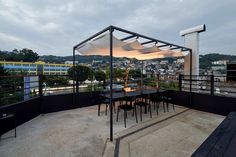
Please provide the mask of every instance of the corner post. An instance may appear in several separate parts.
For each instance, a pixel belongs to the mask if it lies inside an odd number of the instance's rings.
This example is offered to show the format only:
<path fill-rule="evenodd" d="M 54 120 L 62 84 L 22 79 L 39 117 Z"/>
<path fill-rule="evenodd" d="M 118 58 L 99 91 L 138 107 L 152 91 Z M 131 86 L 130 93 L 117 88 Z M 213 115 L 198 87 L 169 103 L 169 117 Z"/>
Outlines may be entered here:
<path fill-rule="evenodd" d="M 192 48 L 190 51 L 190 92 L 192 92 Z"/>
<path fill-rule="evenodd" d="M 214 95 L 214 75 L 211 75 L 210 78 L 211 84 L 210 88 L 211 86 L 211 95 Z"/>
<path fill-rule="evenodd" d="M 38 78 L 39 76 L 39 96 L 41 108 L 41 113 L 44 113 L 44 111 L 43 102 L 42 104 L 43 100 L 42 102 L 43 96 L 43 88 L 42 90 L 43 86 L 43 80 L 42 76 L 43 78 L 42 74 L 39 74 Z"/>
<path fill-rule="evenodd" d="M 112 86 L 113 84 L 113 32 L 114 30 L 112 26 L 110 26 L 109 30 L 110 44 L 109 42 L 110 50 L 110 108 L 109 106 L 110 110 L 110 141 L 113 141 L 113 92 L 112 94 L 113 90 Z"/>
<path fill-rule="evenodd" d="M 141 91 L 143 88 L 143 59 L 141 62 Z"/>
<path fill-rule="evenodd" d="M 72 106 L 75 106 L 76 101 L 75 90 L 75 47 L 73 47 L 73 68 L 72 66 L 73 72 L 73 80 L 72 78 L 73 82 L 73 88 L 72 101 Z"/>
<path fill-rule="evenodd" d="M 179 74 L 179 91 L 182 91 L 182 76 L 183 75 Z"/>
<path fill-rule="evenodd" d="M 190 108 L 192 108 L 192 49 L 190 49 Z"/>

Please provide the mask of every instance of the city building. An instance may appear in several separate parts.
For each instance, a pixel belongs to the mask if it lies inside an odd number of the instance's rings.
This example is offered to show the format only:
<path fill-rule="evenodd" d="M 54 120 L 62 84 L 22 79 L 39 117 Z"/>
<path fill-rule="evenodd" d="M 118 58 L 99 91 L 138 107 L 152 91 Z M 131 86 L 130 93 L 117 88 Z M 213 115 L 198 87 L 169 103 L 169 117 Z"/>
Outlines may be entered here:
<path fill-rule="evenodd" d="M 22 71 L 26 72 L 31 75 L 36 75 L 40 74 L 49 75 L 66 75 L 69 68 L 73 66 L 72 64 L 58 64 L 46 63 L 41 61 L 33 62 L 18 62 L 4 61 L 0 61 L 0 65 L 4 67 L 4 69 L 11 71 L 19 72 Z"/>
<path fill-rule="evenodd" d="M 229 60 L 219 60 L 217 61 L 213 61 L 212 64 L 215 65 L 226 65 L 228 61 Z"/>
<path fill-rule="evenodd" d="M 217 71 L 221 70 L 225 71 L 226 70 L 226 66 L 224 65 L 213 65 L 215 66 L 211 66 L 211 68 L 213 71 Z"/>
<path fill-rule="evenodd" d="M 65 64 L 73 64 L 73 61 L 65 61 Z M 75 60 L 75 64 L 78 64 L 80 62 L 76 61 Z"/>

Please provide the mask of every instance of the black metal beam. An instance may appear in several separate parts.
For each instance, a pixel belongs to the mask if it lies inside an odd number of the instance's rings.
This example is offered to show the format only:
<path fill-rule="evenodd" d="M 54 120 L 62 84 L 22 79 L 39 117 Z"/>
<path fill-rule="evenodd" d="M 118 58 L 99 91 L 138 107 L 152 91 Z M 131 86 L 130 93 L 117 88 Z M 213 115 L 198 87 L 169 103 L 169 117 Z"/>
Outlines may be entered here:
<path fill-rule="evenodd" d="M 162 43 L 166 45 L 167 46 L 173 46 L 188 50 L 190 50 L 189 48 L 177 45 L 167 42 L 159 40 L 149 37 L 143 35 L 130 31 L 114 26 L 112 26 L 112 25 L 108 27 L 97 33 L 85 40 L 74 46 L 75 49 L 80 46 L 92 39 L 107 31 L 111 28 L 113 29 L 113 32 L 115 30 L 129 34 L 131 34 L 131 36 L 124 38 L 123 39 L 123 40 L 137 36 L 138 37 L 139 37 L 150 40 L 150 41 Z M 160 46 L 163 47 L 163 45 Z"/>
<path fill-rule="evenodd" d="M 173 47 L 175 48 L 171 48 L 171 50 L 182 49 L 178 47 Z"/>
<path fill-rule="evenodd" d="M 130 39 L 134 37 L 136 37 L 136 35 L 130 35 L 130 36 L 120 39 L 122 41 Z"/>
<path fill-rule="evenodd" d="M 83 44 L 96 37 L 105 32 L 109 30 L 111 26 L 108 27 L 97 33 L 83 41 L 78 44 L 74 46 L 74 50 L 75 49 Z"/>
<path fill-rule="evenodd" d="M 157 41 L 149 41 L 141 43 L 141 45 L 143 45 L 155 42 Z"/>
<path fill-rule="evenodd" d="M 191 51 L 188 49 L 183 49 L 182 47 L 181 51 Z"/>
<path fill-rule="evenodd" d="M 134 32 L 123 29 L 115 26 L 110 26 L 113 27 L 114 30 L 116 30 L 126 33 L 138 36 L 143 38 L 157 42 L 164 43 L 162 44 L 170 45 L 178 47 L 183 48 L 190 50 L 189 48 L 181 46 L 167 42 L 161 40 L 157 40 L 157 39 L 142 35 Z"/>

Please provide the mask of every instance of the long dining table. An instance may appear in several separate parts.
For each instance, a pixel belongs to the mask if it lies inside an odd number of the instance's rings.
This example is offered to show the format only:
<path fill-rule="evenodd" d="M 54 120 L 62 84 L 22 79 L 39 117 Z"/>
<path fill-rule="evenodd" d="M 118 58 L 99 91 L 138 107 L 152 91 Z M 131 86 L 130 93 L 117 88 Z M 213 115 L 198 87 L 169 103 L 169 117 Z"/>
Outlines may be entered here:
<path fill-rule="evenodd" d="M 113 93 L 113 95 L 112 102 L 114 103 L 118 101 L 129 100 L 131 103 L 133 100 L 133 98 L 144 98 L 145 103 L 149 103 L 147 102 L 148 100 L 146 99 L 148 99 L 150 95 L 155 94 L 162 94 L 166 92 L 166 90 L 162 89 L 144 89 L 140 90 L 125 92 L 117 92 Z M 103 94 L 103 95 L 105 98 L 110 99 L 110 95 L 109 91 L 105 91 L 109 93 Z M 145 106 L 145 113 L 147 113 L 147 109 Z"/>
<path fill-rule="evenodd" d="M 124 98 L 128 98 L 137 97 L 144 96 L 142 97 L 148 96 L 152 94 L 156 94 L 160 93 L 161 94 L 165 92 L 166 92 L 166 90 L 160 89 L 144 89 L 142 90 L 135 91 L 123 92 L 119 92 L 113 93 L 113 97 L 112 100 L 113 102 L 123 100 Z M 106 94 L 102 96 L 104 96 L 108 99 L 110 99 L 110 93 L 106 93 Z"/>

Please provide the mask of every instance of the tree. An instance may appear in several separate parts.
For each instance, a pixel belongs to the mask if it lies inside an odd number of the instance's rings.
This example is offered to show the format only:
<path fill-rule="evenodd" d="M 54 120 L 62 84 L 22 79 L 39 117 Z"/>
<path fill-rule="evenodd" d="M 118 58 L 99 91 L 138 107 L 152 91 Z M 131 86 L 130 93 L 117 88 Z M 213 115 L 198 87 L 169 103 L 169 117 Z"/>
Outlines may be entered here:
<path fill-rule="evenodd" d="M 124 80 L 125 76 L 125 70 L 123 69 L 117 68 L 113 68 L 113 79 L 119 79 Z M 107 69 L 106 72 L 106 78 L 110 78 L 110 69 Z"/>
<path fill-rule="evenodd" d="M 89 76 L 91 72 L 91 68 L 90 68 L 86 66 L 81 65 L 77 65 L 77 66 L 69 68 L 68 71 L 69 76 L 73 79 L 74 79 L 73 75 L 73 71 L 75 72 L 75 76 L 76 78 L 79 82 L 83 82 L 88 79 Z"/>
<path fill-rule="evenodd" d="M 22 56 L 23 59 L 22 60 L 26 62 L 33 62 L 37 61 L 37 60 L 39 57 L 37 53 L 30 49 L 27 49 L 25 48 L 21 50 L 20 51 L 19 55 Z"/>
<path fill-rule="evenodd" d="M 55 85 L 59 86 L 60 85 L 64 86 L 68 84 L 69 83 L 69 79 L 67 77 L 61 76 L 43 76 L 43 82 L 45 82 L 47 86 L 55 86 Z"/>
<path fill-rule="evenodd" d="M 37 53 L 30 49 L 29 49 L 23 48 L 25 49 L 19 50 L 15 49 L 10 52 L 4 51 L 6 52 L 0 51 L 0 60 L 11 61 L 18 61 L 33 62 L 37 61 L 39 57 Z"/>
<path fill-rule="evenodd" d="M 99 80 L 99 84 L 101 81 L 104 81 L 105 83 L 106 75 L 103 71 L 99 70 L 100 71 L 96 71 L 94 75 L 95 75 L 95 78 L 98 82 Z"/>
<path fill-rule="evenodd" d="M 141 76 L 141 71 L 138 69 L 134 69 L 136 70 L 130 70 L 129 72 L 129 76 L 132 78 L 140 78 Z"/>
<path fill-rule="evenodd" d="M 88 76 L 88 80 L 90 80 L 92 82 L 94 79 L 94 73 L 93 68 L 92 70 L 91 68 Z"/>
<path fill-rule="evenodd" d="M 92 72 L 91 68 L 90 68 L 86 66 L 81 65 L 77 65 L 74 67 L 72 67 L 68 69 L 68 73 L 71 78 L 75 80 L 76 80 L 76 89 L 78 93 L 79 87 L 79 83 L 81 83 L 88 79 L 89 75 L 91 75 L 91 70 Z M 75 78 L 74 76 L 75 73 Z"/>
<path fill-rule="evenodd" d="M 3 66 L 0 65 L 0 76 L 3 76 L 7 74 L 7 73 Z"/>

